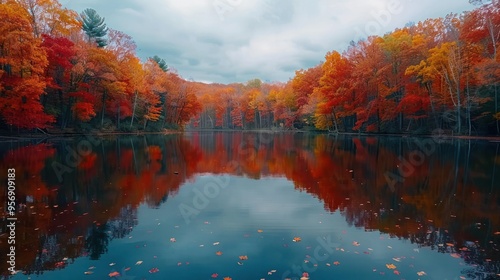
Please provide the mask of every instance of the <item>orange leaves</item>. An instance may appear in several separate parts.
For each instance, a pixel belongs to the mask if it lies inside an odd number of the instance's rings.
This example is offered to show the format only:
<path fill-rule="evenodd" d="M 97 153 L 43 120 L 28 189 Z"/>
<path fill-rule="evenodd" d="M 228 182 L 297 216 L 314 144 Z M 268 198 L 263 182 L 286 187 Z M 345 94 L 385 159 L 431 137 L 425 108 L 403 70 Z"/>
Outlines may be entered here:
<path fill-rule="evenodd" d="M 393 264 L 386 264 L 386 266 L 387 268 L 392 270 L 396 269 L 396 266 Z"/>

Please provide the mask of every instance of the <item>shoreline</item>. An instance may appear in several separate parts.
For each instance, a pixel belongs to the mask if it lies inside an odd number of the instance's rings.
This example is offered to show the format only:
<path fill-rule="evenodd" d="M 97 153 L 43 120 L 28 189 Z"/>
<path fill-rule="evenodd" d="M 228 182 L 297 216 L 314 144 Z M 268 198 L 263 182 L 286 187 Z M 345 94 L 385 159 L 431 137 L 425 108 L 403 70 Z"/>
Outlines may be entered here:
<path fill-rule="evenodd" d="M 243 133 L 260 133 L 287 134 L 291 133 L 314 134 L 321 134 L 331 136 L 386 137 L 415 138 L 433 138 L 437 135 L 427 134 L 381 133 L 367 133 L 345 132 L 340 132 L 336 133 L 324 131 L 292 130 L 255 129 L 242 130 L 222 129 L 188 129 L 186 130 L 171 130 L 160 132 L 95 132 L 87 133 L 83 132 L 75 133 L 74 132 L 68 133 L 31 133 L 10 135 L 2 133 L 0 135 L 0 140 L 22 140 L 41 139 L 64 138 L 68 138 L 79 137 L 89 135 L 100 137 L 115 136 L 132 136 L 155 135 L 169 135 L 198 132 L 220 132 Z M 441 134 L 438 138 L 445 139 L 478 140 L 486 140 L 492 142 L 500 142 L 500 136 L 485 136 L 475 135 L 477 136 Z"/>

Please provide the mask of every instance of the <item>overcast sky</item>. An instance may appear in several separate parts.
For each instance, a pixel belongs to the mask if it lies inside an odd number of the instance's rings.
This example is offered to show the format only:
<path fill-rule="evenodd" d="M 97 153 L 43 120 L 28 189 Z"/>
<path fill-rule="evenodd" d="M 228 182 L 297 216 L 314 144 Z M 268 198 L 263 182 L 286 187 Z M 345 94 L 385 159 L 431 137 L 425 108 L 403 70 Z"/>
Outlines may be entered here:
<path fill-rule="evenodd" d="M 323 61 L 326 52 L 334 50 L 344 51 L 350 41 L 360 39 L 370 35 L 381 35 L 411 22 L 416 22 L 430 18 L 442 17 L 451 12 L 460 13 L 474 8 L 467 0 L 288 0 L 71 0 L 60 0 L 63 5 L 80 13 L 86 8 L 94 8 L 106 21 L 107 26 L 132 36 L 137 45 L 137 54 L 143 60 L 154 55 L 160 56 L 184 78 L 198 81 L 223 83 L 244 82 L 257 77 L 265 81 L 286 81 L 294 76 L 295 70 L 304 69 L 314 66 Z"/>

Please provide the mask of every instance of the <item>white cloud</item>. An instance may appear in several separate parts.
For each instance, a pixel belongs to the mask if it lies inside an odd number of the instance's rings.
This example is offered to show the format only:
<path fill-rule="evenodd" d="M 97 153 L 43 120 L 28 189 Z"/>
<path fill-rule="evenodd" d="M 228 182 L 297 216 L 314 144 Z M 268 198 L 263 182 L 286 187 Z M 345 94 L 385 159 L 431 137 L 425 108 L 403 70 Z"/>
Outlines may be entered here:
<path fill-rule="evenodd" d="M 416 22 L 427 18 L 442 17 L 451 12 L 459 12 L 474 8 L 465 0 L 443 0 L 438 2 L 431 0 L 414 1 L 410 0 L 373 0 L 369 2 L 362 0 L 313 0 L 309 1 L 291 0 L 182 0 L 119 0 L 109 1 L 87 0 L 62 0 L 62 5 L 80 12 L 87 8 L 94 8 L 101 16 L 105 17 L 108 26 L 126 33 L 133 37 L 138 46 L 138 55 L 143 59 L 157 54 L 166 60 L 169 66 L 176 68 L 183 77 L 201 81 L 209 81 L 225 83 L 246 81 L 253 78 L 275 81 L 285 81 L 294 75 L 295 70 L 312 67 L 324 59 L 326 52 L 333 50 L 343 51 L 351 40 L 356 40 L 363 36 L 386 33 L 411 21 Z"/>

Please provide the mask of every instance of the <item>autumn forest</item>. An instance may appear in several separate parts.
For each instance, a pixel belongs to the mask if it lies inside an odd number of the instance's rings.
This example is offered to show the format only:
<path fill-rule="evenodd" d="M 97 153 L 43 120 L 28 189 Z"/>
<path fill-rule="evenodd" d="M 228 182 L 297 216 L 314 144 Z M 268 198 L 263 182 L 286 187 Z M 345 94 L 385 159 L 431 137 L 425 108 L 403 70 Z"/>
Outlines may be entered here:
<path fill-rule="evenodd" d="M 162 58 L 154 56 L 143 62 L 136 54 L 136 44 L 129 35 L 106 26 L 105 19 L 91 8 L 79 12 L 66 9 L 56 0 L 0 0 L 0 130 L 6 132 L 31 132 L 154 131 L 189 128 L 224 129 L 323 130 L 333 132 L 357 132 L 430 134 L 437 130 L 451 134 L 472 135 L 500 135 L 500 117 L 498 96 L 500 77 L 500 1 L 495 1 L 459 15 L 450 14 L 442 18 L 428 19 L 422 22 L 412 23 L 381 36 L 371 36 L 358 42 L 352 41 L 344 52 L 332 50 L 326 54 L 323 62 L 311 68 L 298 70 L 289 81 L 264 83 L 259 79 L 230 84 L 207 84 L 184 79 Z"/>

